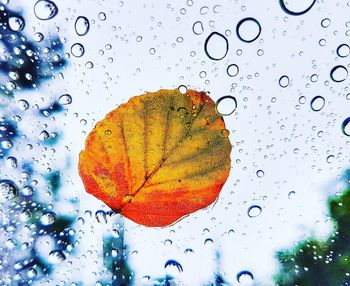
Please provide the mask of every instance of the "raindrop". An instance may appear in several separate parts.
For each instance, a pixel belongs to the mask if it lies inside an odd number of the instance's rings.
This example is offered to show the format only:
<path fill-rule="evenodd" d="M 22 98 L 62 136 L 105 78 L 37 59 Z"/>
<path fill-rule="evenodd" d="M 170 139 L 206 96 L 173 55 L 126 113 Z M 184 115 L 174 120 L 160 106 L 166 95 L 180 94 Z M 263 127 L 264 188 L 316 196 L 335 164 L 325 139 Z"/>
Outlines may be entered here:
<path fill-rule="evenodd" d="M 8 157 L 6 161 L 7 167 L 13 169 L 17 168 L 17 159 L 14 157 Z"/>
<path fill-rule="evenodd" d="M 32 279 L 37 276 L 37 272 L 34 268 L 30 268 L 27 272 L 27 274 L 28 278 Z"/>
<path fill-rule="evenodd" d="M 321 26 L 324 28 L 330 27 L 328 26 L 331 24 L 331 20 L 329 18 L 325 18 L 321 21 Z"/>
<path fill-rule="evenodd" d="M 316 0 L 296 1 L 298 0 L 280 0 L 279 2 L 281 7 L 284 12 L 288 14 L 294 16 L 298 16 L 307 13 L 313 6 L 316 2 Z"/>
<path fill-rule="evenodd" d="M 23 29 L 25 26 L 25 22 L 23 18 L 19 16 L 12 16 L 14 17 L 10 17 L 8 21 L 10 29 L 14 31 L 18 31 L 23 30 Z"/>
<path fill-rule="evenodd" d="M 106 213 L 104 211 L 100 210 L 98 211 L 96 211 L 95 216 L 95 217 L 97 221 L 98 222 L 102 224 L 107 224 L 107 220 Z"/>
<path fill-rule="evenodd" d="M 340 65 L 333 67 L 330 73 L 330 75 L 331 79 L 335 82 L 340 82 L 344 81 L 347 77 L 348 76 L 348 72 L 346 68 L 344 66 Z"/>
<path fill-rule="evenodd" d="M 0 180 L 0 203 L 3 203 L 13 199 L 17 197 L 19 193 L 17 186 L 12 181 L 8 180 Z"/>
<path fill-rule="evenodd" d="M 45 0 L 38 0 L 34 6 L 34 13 L 37 18 L 41 20 L 48 20 L 53 18 L 57 15 L 58 11 L 58 9 L 56 5 L 53 1 Z"/>
<path fill-rule="evenodd" d="M 343 58 L 348 56 L 350 53 L 350 47 L 346 44 L 342 44 L 340 45 L 339 45 L 336 51 L 338 56 Z"/>
<path fill-rule="evenodd" d="M 167 239 L 164 241 L 164 245 L 168 246 L 172 245 L 172 241 L 173 240 Z"/>
<path fill-rule="evenodd" d="M 115 258 L 116 257 L 118 256 L 119 252 L 119 250 L 114 248 L 111 250 L 111 256 Z"/>
<path fill-rule="evenodd" d="M 193 24 L 192 28 L 192 32 L 193 30 L 194 34 L 199 35 L 203 33 L 204 32 L 203 23 L 201 21 L 197 21 Z"/>
<path fill-rule="evenodd" d="M 71 50 L 72 55 L 76 57 L 82 57 L 84 55 L 85 51 L 84 46 L 80 43 L 76 43 L 72 45 Z"/>
<path fill-rule="evenodd" d="M 106 14 L 104 12 L 100 12 L 98 15 L 98 17 L 101 21 L 105 21 L 106 19 Z"/>
<path fill-rule="evenodd" d="M 85 17 L 84 16 L 80 16 L 76 19 L 75 24 L 75 30 L 77 34 L 77 35 L 82 36 L 86 35 L 89 32 L 90 26 L 89 20 Z"/>
<path fill-rule="evenodd" d="M 261 178 L 264 177 L 264 171 L 262 170 L 258 170 L 256 173 L 257 177 Z"/>
<path fill-rule="evenodd" d="M 40 32 L 36 32 L 33 36 L 33 37 L 36 42 L 40 42 L 43 41 L 44 37 L 45 36 L 41 33 Z"/>
<path fill-rule="evenodd" d="M 56 214 L 52 212 L 44 212 L 40 220 L 43 225 L 46 226 L 52 225 L 56 220 Z"/>
<path fill-rule="evenodd" d="M 26 100 L 22 99 L 18 101 L 19 107 L 22 111 L 28 110 L 29 108 L 29 104 Z"/>
<path fill-rule="evenodd" d="M 207 238 L 206 240 L 205 238 L 204 245 L 210 244 L 208 243 L 212 244 L 213 243 L 213 239 L 209 238 Z"/>
<path fill-rule="evenodd" d="M 222 116 L 226 116 L 230 115 L 236 110 L 237 106 L 237 101 L 235 97 L 228 95 L 227 95 L 218 99 L 216 103 L 216 112 Z"/>
<path fill-rule="evenodd" d="M 66 258 L 65 254 L 62 251 L 58 250 L 54 250 L 49 253 L 49 259 L 52 263 L 57 264 L 58 264 L 64 261 Z"/>
<path fill-rule="evenodd" d="M 183 268 L 181 264 L 175 260 L 171 259 L 169 260 L 165 263 L 164 268 L 166 268 L 172 266 L 176 267 L 177 268 L 179 272 L 183 272 Z"/>
<path fill-rule="evenodd" d="M 288 198 L 291 199 L 293 199 L 294 198 L 296 193 L 294 192 L 296 191 L 290 191 L 288 194 Z"/>
<path fill-rule="evenodd" d="M 40 133 L 39 137 L 39 140 L 44 141 L 48 139 L 50 135 L 49 134 L 46 130 L 44 130 Z"/>
<path fill-rule="evenodd" d="M 341 128 L 344 135 L 349 136 L 350 136 L 350 117 L 349 117 L 345 119 L 342 124 Z"/>
<path fill-rule="evenodd" d="M 284 88 L 288 87 L 289 83 L 289 77 L 286 75 L 284 75 L 280 77 L 279 81 L 279 85 L 283 88 Z"/>
<path fill-rule="evenodd" d="M 310 105 L 311 105 L 312 110 L 317 112 L 321 110 L 322 110 L 323 106 L 324 108 L 325 103 L 325 99 L 321 96 L 318 96 L 314 97 L 311 101 Z"/>
<path fill-rule="evenodd" d="M 59 99 L 59 103 L 62 105 L 67 105 L 72 103 L 72 97 L 68 94 L 64 94 L 60 96 Z"/>
<path fill-rule="evenodd" d="M 23 195 L 27 196 L 31 196 L 34 192 L 33 188 L 30 186 L 26 186 L 21 190 L 23 191 L 21 191 Z"/>
<path fill-rule="evenodd" d="M 331 163 L 335 160 L 335 156 L 333 155 L 329 155 L 326 159 L 327 163 Z"/>
<path fill-rule="evenodd" d="M 236 77 L 234 76 L 238 75 L 239 71 L 239 67 L 235 64 L 232 64 L 228 66 L 226 72 L 227 70 L 227 74 L 231 77 Z"/>
<path fill-rule="evenodd" d="M 240 271 L 236 276 L 237 281 L 240 283 L 248 283 L 252 282 L 253 278 L 254 279 L 253 275 L 250 271 L 244 270 L 242 271 Z"/>
<path fill-rule="evenodd" d="M 190 253 L 194 253 L 193 249 L 190 248 L 186 248 L 184 252 L 186 254 Z"/>
<path fill-rule="evenodd" d="M 209 12 L 209 8 L 206 6 L 204 6 L 200 8 L 200 14 L 203 15 L 207 14 Z"/>
<path fill-rule="evenodd" d="M 256 217 L 260 215 L 262 211 L 262 208 L 260 206 L 256 205 L 253 205 L 249 207 L 247 212 L 248 216 L 252 218 Z"/>
<path fill-rule="evenodd" d="M 94 65 L 91 61 L 88 61 L 88 63 L 87 61 L 85 65 L 86 69 L 91 69 L 95 66 Z"/>
<path fill-rule="evenodd" d="M 249 17 L 247 18 L 241 19 L 238 23 L 236 27 L 236 33 L 239 39 L 244 42 L 249 43 L 253 42 L 254 41 L 260 36 L 261 32 L 261 26 L 259 22 L 254 18 Z"/>
<path fill-rule="evenodd" d="M 185 85 L 181 85 L 178 87 L 178 91 L 182 94 L 186 94 L 187 92 L 187 87 Z"/>
<path fill-rule="evenodd" d="M 228 51 L 229 45 L 228 41 L 225 36 L 217 32 L 213 32 L 206 38 L 204 46 L 205 52 L 210 59 L 215 60 L 219 60 L 223 59 L 226 55 Z"/>

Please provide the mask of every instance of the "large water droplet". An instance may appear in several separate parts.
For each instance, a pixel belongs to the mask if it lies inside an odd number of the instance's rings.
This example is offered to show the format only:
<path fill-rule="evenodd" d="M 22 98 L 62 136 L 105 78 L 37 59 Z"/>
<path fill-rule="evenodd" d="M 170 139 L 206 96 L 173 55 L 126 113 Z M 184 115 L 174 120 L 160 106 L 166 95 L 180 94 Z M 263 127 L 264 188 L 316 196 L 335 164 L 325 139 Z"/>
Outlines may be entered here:
<path fill-rule="evenodd" d="M 342 128 L 341 126 L 343 134 L 347 136 L 350 136 L 350 117 L 349 117 L 345 119 L 342 124 Z"/>
<path fill-rule="evenodd" d="M 80 43 L 76 43 L 74 44 L 73 44 L 71 48 L 71 52 L 73 56 L 78 57 L 78 58 L 83 56 L 85 52 L 84 46 Z"/>
<path fill-rule="evenodd" d="M 219 60 L 223 59 L 226 55 L 228 51 L 229 45 L 228 41 L 225 36 L 217 32 L 212 32 L 207 38 L 205 42 L 204 47 L 206 53 L 209 58 L 213 60 Z"/>
<path fill-rule="evenodd" d="M 183 268 L 181 264 L 175 260 L 171 259 L 169 260 L 165 263 L 164 268 L 167 268 L 173 266 L 171 267 L 176 267 L 179 272 L 183 272 Z"/>
<path fill-rule="evenodd" d="M 40 220 L 43 225 L 46 226 L 52 225 L 56 220 L 56 214 L 52 212 L 44 212 Z"/>
<path fill-rule="evenodd" d="M 262 170 L 258 170 L 256 173 L 257 177 L 262 178 L 264 175 L 264 171 Z"/>
<path fill-rule="evenodd" d="M 82 36 L 86 35 L 89 32 L 90 26 L 89 20 L 85 17 L 84 16 L 80 16 L 76 19 L 75 24 L 75 30 L 77 34 L 77 35 Z"/>
<path fill-rule="evenodd" d="M 13 199 L 17 197 L 19 193 L 17 186 L 12 181 L 8 180 L 0 180 L 0 203 L 3 203 Z"/>
<path fill-rule="evenodd" d="M 193 25 L 192 27 L 192 31 L 197 35 L 198 35 L 202 34 L 204 30 L 203 25 L 204 24 L 200 21 L 196 21 Z"/>
<path fill-rule="evenodd" d="M 65 254 L 62 251 L 58 250 L 54 250 L 49 253 L 49 259 L 52 263 L 57 264 L 58 264 L 64 261 L 66 258 Z"/>
<path fill-rule="evenodd" d="M 343 58 L 348 56 L 350 53 L 350 47 L 346 44 L 342 44 L 338 46 L 337 50 L 337 54 L 338 56 Z"/>
<path fill-rule="evenodd" d="M 62 105 L 67 105 L 72 103 L 72 97 L 68 94 L 63 94 L 65 95 L 61 95 L 59 98 L 59 103 Z"/>
<path fill-rule="evenodd" d="M 284 75 L 280 77 L 279 81 L 279 85 L 283 88 L 284 88 L 288 87 L 289 83 L 289 77 L 285 75 Z"/>
<path fill-rule="evenodd" d="M 236 278 L 239 283 L 246 284 L 251 283 L 254 278 L 253 274 L 250 271 L 244 270 L 242 271 L 241 271 L 237 274 Z"/>
<path fill-rule="evenodd" d="M 321 110 L 322 110 L 323 106 L 324 108 L 325 103 L 325 99 L 321 96 L 318 96 L 314 97 L 311 101 L 310 105 L 311 105 L 312 110 L 317 112 Z"/>
<path fill-rule="evenodd" d="M 239 39 L 244 42 L 249 43 L 250 43 L 256 40 L 259 36 L 261 32 L 261 26 L 259 22 L 254 18 L 249 17 L 241 20 L 237 23 L 236 29 L 236 33 Z"/>
<path fill-rule="evenodd" d="M 8 21 L 9 21 L 9 27 L 14 31 L 18 31 L 23 30 L 24 26 L 25 28 L 25 23 L 24 19 L 20 16 L 13 16 L 11 17 L 10 17 Z"/>
<path fill-rule="evenodd" d="M 38 19 L 43 20 L 48 20 L 53 18 L 57 15 L 58 11 L 58 9 L 56 5 L 53 1 L 45 0 L 38 0 L 34 6 L 34 13 Z"/>
<path fill-rule="evenodd" d="M 316 0 L 306 0 L 302 1 L 298 0 L 280 0 L 279 2 L 281 7 L 284 12 L 288 14 L 294 16 L 298 16 L 307 13 L 313 6 L 316 2 Z"/>
<path fill-rule="evenodd" d="M 340 65 L 333 67 L 330 73 L 330 76 L 332 80 L 336 82 L 340 82 L 344 81 L 347 77 L 348 75 L 348 71 L 344 66 Z"/>
<path fill-rule="evenodd" d="M 249 207 L 247 212 L 248 216 L 252 218 L 256 217 L 260 215 L 262 211 L 262 208 L 260 206 L 256 205 L 253 205 Z"/>
<path fill-rule="evenodd" d="M 226 116 L 230 115 L 236 110 L 237 106 L 237 101 L 235 97 L 228 95 L 227 95 L 218 99 L 216 103 L 216 107 L 217 113 L 221 115 L 222 116 Z"/>
<path fill-rule="evenodd" d="M 321 21 L 321 26 L 324 28 L 330 27 L 328 26 L 331 24 L 331 20 L 329 18 L 325 18 Z"/>
<path fill-rule="evenodd" d="M 236 76 L 239 72 L 239 68 L 236 64 L 232 64 L 228 66 L 227 69 L 227 74 L 231 77 L 232 77 Z"/>

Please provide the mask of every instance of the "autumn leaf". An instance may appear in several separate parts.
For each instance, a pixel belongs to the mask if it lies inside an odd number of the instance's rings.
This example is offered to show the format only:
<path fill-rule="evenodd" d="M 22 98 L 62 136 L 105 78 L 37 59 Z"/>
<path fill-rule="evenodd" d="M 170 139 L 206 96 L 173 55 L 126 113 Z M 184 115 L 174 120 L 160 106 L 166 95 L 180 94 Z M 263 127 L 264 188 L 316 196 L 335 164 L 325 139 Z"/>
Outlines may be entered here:
<path fill-rule="evenodd" d="M 79 172 L 87 192 L 106 203 L 112 209 L 137 223 L 148 226 L 166 226 L 175 222 L 184 216 L 206 207 L 216 200 L 229 174 L 231 145 L 228 138 L 229 133 L 222 118 L 216 111 L 214 102 L 206 93 L 189 90 L 184 94 L 176 90 L 163 90 L 134 97 L 106 115 L 104 119 L 98 123 L 88 136 L 85 143 L 85 149 L 80 153 L 79 164 Z"/>

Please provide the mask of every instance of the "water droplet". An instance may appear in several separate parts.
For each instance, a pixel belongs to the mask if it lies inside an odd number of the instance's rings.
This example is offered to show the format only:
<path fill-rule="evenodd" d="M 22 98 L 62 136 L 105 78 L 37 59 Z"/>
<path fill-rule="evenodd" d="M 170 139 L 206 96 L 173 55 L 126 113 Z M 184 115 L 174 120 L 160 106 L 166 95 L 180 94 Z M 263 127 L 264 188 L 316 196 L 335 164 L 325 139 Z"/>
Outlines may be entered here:
<path fill-rule="evenodd" d="M 49 259 L 52 263 L 57 264 L 58 264 L 64 261 L 66 258 L 65 254 L 62 251 L 58 250 L 54 250 L 49 253 Z"/>
<path fill-rule="evenodd" d="M 12 157 L 8 157 L 6 161 L 6 163 L 7 167 L 13 169 L 17 168 L 17 160 L 16 158 L 11 156 Z"/>
<path fill-rule="evenodd" d="M 44 130 L 40 133 L 39 138 L 39 140 L 43 141 L 47 140 L 50 136 L 49 133 L 45 130 Z"/>
<path fill-rule="evenodd" d="M 344 81 L 347 77 L 348 75 L 348 71 L 344 66 L 340 65 L 333 67 L 330 73 L 330 75 L 331 79 L 335 82 L 340 82 Z"/>
<path fill-rule="evenodd" d="M 252 273 L 250 271 L 244 270 L 242 271 L 240 271 L 236 276 L 236 278 L 239 283 L 243 283 L 243 284 L 247 283 L 251 283 L 254 278 Z"/>
<path fill-rule="evenodd" d="M 331 24 L 331 20 L 328 18 L 324 18 L 321 22 L 321 26 L 324 28 L 326 28 Z"/>
<path fill-rule="evenodd" d="M 13 16 L 9 18 L 8 22 L 11 29 L 11 30 L 15 31 L 19 31 L 23 30 L 25 26 L 25 22 L 23 18 L 20 16 Z"/>
<path fill-rule="evenodd" d="M 338 46 L 337 50 L 337 54 L 338 56 L 343 58 L 348 56 L 350 53 L 350 47 L 346 44 L 342 44 Z"/>
<path fill-rule="evenodd" d="M 244 42 L 249 43 L 253 42 L 254 41 L 260 36 L 261 32 L 261 26 L 259 22 L 254 18 L 250 17 L 242 19 L 237 23 L 236 29 L 236 33 L 239 39 Z"/>
<path fill-rule="evenodd" d="M 88 61 L 88 63 L 87 61 L 85 65 L 86 69 L 91 69 L 95 66 L 94 65 L 91 61 Z"/>
<path fill-rule="evenodd" d="M 261 178 L 264 177 L 264 171 L 262 170 L 258 170 L 256 173 L 257 177 Z"/>
<path fill-rule="evenodd" d="M 40 220 L 43 225 L 46 226 L 52 225 L 56 220 L 56 214 L 53 212 L 47 212 L 43 213 L 41 218 Z"/>
<path fill-rule="evenodd" d="M 204 6 L 200 8 L 200 14 L 203 15 L 207 14 L 209 12 L 209 8 L 206 6 Z"/>
<path fill-rule="evenodd" d="M 105 212 L 101 210 L 98 210 L 97 212 L 96 210 L 95 217 L 98 223 L 105 224 L 107 224 L 107 217 Z"/>
<path fill-rule="evenodd" d="M 206 238 L 204 242 L 204 245 L 211 244 L 213 244 L 213 239 L 209 238 Z"/>
<path fill-rule="evenodd" d="M 230 115 L 236 110 L 237 106 L 237 101 L 235 97 L 228 95 L 227 95 L 218 99 L 216 103 L 216 110 L 218 114 L 222 116 L 226 116 Z"/>
<path fill-rule="evenodd" d="M 173 240 L 167 239 L 164 241 L 164 245 L 168 246 L 172 245 L 172 241 Z"/>
<path fill-rule="evenodd" d="M 27 277 L 31 279 L 32 279 L 37 276 L 37 272 L 34 268 L 30 268 L 27 272 Z"/>
<path fill-rule="evenodd" d="M 56 5 L 53 1 L 45 0 L 38 0 L 34 6 L 34 13 L 37 18 L 41 20 L 48 20 L 53 18 L 57 15 L 58 11 L 58 9 Z"/>
<path fill-rule="evenodd" d="M 187 87 L 184 85 L 180 85 L 178 88 L 179 92 L 182 94 L 186 94 L 187 92 Z"/>
<path fill-rule="evenodd" d="M 76 43 L 74 44 L 73 44 L 71 48 L 71 52 L 73 56 L 78 57 L 78 58 L 83 56 L 85 52 L 84 46 L 80 43 Z"/>
<path fill-rule="evenodd" d="M 284 75 L 280 77 L 279 81 L 279 85 L 283 88 L 284 88 L 288 87 L 289 83 L 289 77 L 286 75 Z"/>
<path fill-rule="evenodd" d="M 22 111 L 28 110 L 29 108 L 29 103 L 25 100 L 22 99 L 18 101 L 19 107 Z"/>
<path fill-rule="evenodd" d="M 99 20 L 104 21 L 106 20 L 106 14 L 104 12 L 100 12 L 98 15 Z"/>
<path fill-rule="evenodd" d="M 34 192 L 33 188 L 30 186 L 26 186 L 21 190 L 23 191 L 21 191 L 24 196 L 31 196 Z"/>
<path fill-rule="evenodd" d="M 156 53 L 156 49 L 154 48 L 150 48 L 149 51 L 150 54 L 153 55 Z"/>
<path fill-rule="evenodd" d="M 40 42 L 43 41 L 44 37 L 45 36 L 41 33 L 40 32 L 36 32 L 33 36 L 33 37 L 36 42 Z"/>
<path fill-rule="evenodd" d="M 115 258 L 116 257 L 118 256 L 119 252 L 119 250 L 114 248 L 112 248 L 111 252 L 111 256 Z"/>
<path fill-rule="evenodd" d="M 169 260 L 165 263 L 164 268 L 165 268 L 172 267 L 170 266 L 176 267 L 179 272 L 183 272 L 183 268 L 181 264 L 175 260 L 171 259 Z"/>
<path fill-rule="evenodd" d="M 64 94 L 60 96 L 59 99 L 59 103 L 62 105 L 67 105 L 72 103 L 72 97 L 68 94 Z"/>
<path fill-rule="evenodd" d="M 349 136 L 350 136 L 350 117 L 349 117 L 345 119 L 342 124 L 341 128 L 344 135 Z"/>
<path fill-rule="evenodd" d="M 217 32 L 212 32 L 207 38 L 204 45 L 205 52 L 210 59 L 215 60 L 219 60 L 223 59 L 226 55 L 228 51 L 229 45 L 228 41 L 225 36 Z"/>
<path fill-rule="evenodd" d="M 294 16 L 298 16 L 307 13 L 313 6 L 316 2 L 316 0 L 307 0 L 303 1 L 297 0 L 280 0 L 279 2 L 281 7 L 284 12 L 288 14 Z"/>
<path fill-rule="evenodd" d="M 329 155 L 326 159 L 327 163 L 331 163 L 335 160 L 335 156 L 333 155 Z"/>
<path fill-rule="evenodd" d="M 256 217 L 260 215 L 262 211 L 262 208 L 260 206 L 256 205 L 253 205 L 249 207 L 247 212 L 248 216 L 252 218 Z"/>
<path fill-rule="evenodd" d="M 195 33 L 193 34 L 200 35 L 204 32 L 203 23 L 201 21 L 197 21 L 193 24 L 192 29 L 193 32 Z"/>
<path fill-rule="evenodd" d="M 89 20 L 85 17 L 83 16 L 79 16 L 76 20 L 74 25 L 76 33 L 80 36 L 84 36 L 89 32 L 90 26 Z"/>
<path fill-rule="evenodd" d="M 2 203 L 12 200 L 18 196 L 19 192 L 17 186 L 12 181 L 8 180 L 0 180 L 0 203 Z"/>
<path fill-rule="evenodd" d="M 322 110 L 323 106 L 324 108 L 325 103 L 325 99 L 321 96 L 318 96 L 314 97 L 311 101 L 310 106 L 311 104 L 311 109 L 314 111 L 318 112 L 318 111 Z"/>
<path fill-rule="evenodd" d="M 236 77 L 234 76 L 238 75 L 239 71 L 239 67 L 235 64 L 232 64 L 228 66 L 226 72 L 227 70 L 227 74 L 231 77 Z"/>
<path fill-rule="evenodd" d="M 193 249 L 189 248 L 186 248 L 184 252 L 185 254 L 194 253 Z"/>
<path fill-rule="evenodd" d="M 291 199 L 293 199 L 295 196 L 296 192 L 294 191 L 290 191 L 288 194 L 288 198 Z"/>
<path fill-rule="evenodd" d="M 221 132 L 222 136 L 226 138 L 226 136 L 227 138 L 230 134 L 229 130 L 225 129 L 222 129 Z"/>
<path fill-rule="evenodd" d="M 124 196 L 123 201 L 125 203 L 131 203 L 133 200 L 133 195 L 129 194 L 128 194 Z"/>

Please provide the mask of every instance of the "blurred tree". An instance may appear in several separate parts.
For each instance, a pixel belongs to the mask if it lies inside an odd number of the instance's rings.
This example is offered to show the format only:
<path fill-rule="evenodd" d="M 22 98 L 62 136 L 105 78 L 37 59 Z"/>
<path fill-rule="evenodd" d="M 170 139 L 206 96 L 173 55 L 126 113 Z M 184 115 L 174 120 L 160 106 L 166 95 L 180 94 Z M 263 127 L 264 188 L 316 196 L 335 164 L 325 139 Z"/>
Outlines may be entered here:
<path fill-rule="evenodd" d="M 330 197 L 328 201 L 329 214 L 334 223 L 334 230 L 330 236 L 323 241 L 313 237 L 300 242 L 295 248 L 279 251 L 276 255 L 281 264 L 278 274 L 274 277 L 277 285 L 295 285 L 310 286 L 318 285 L 323 286 L 350 285 L 350 185 L 350 169 L 343 175 L 347 186 L 342 194 Z"/>

